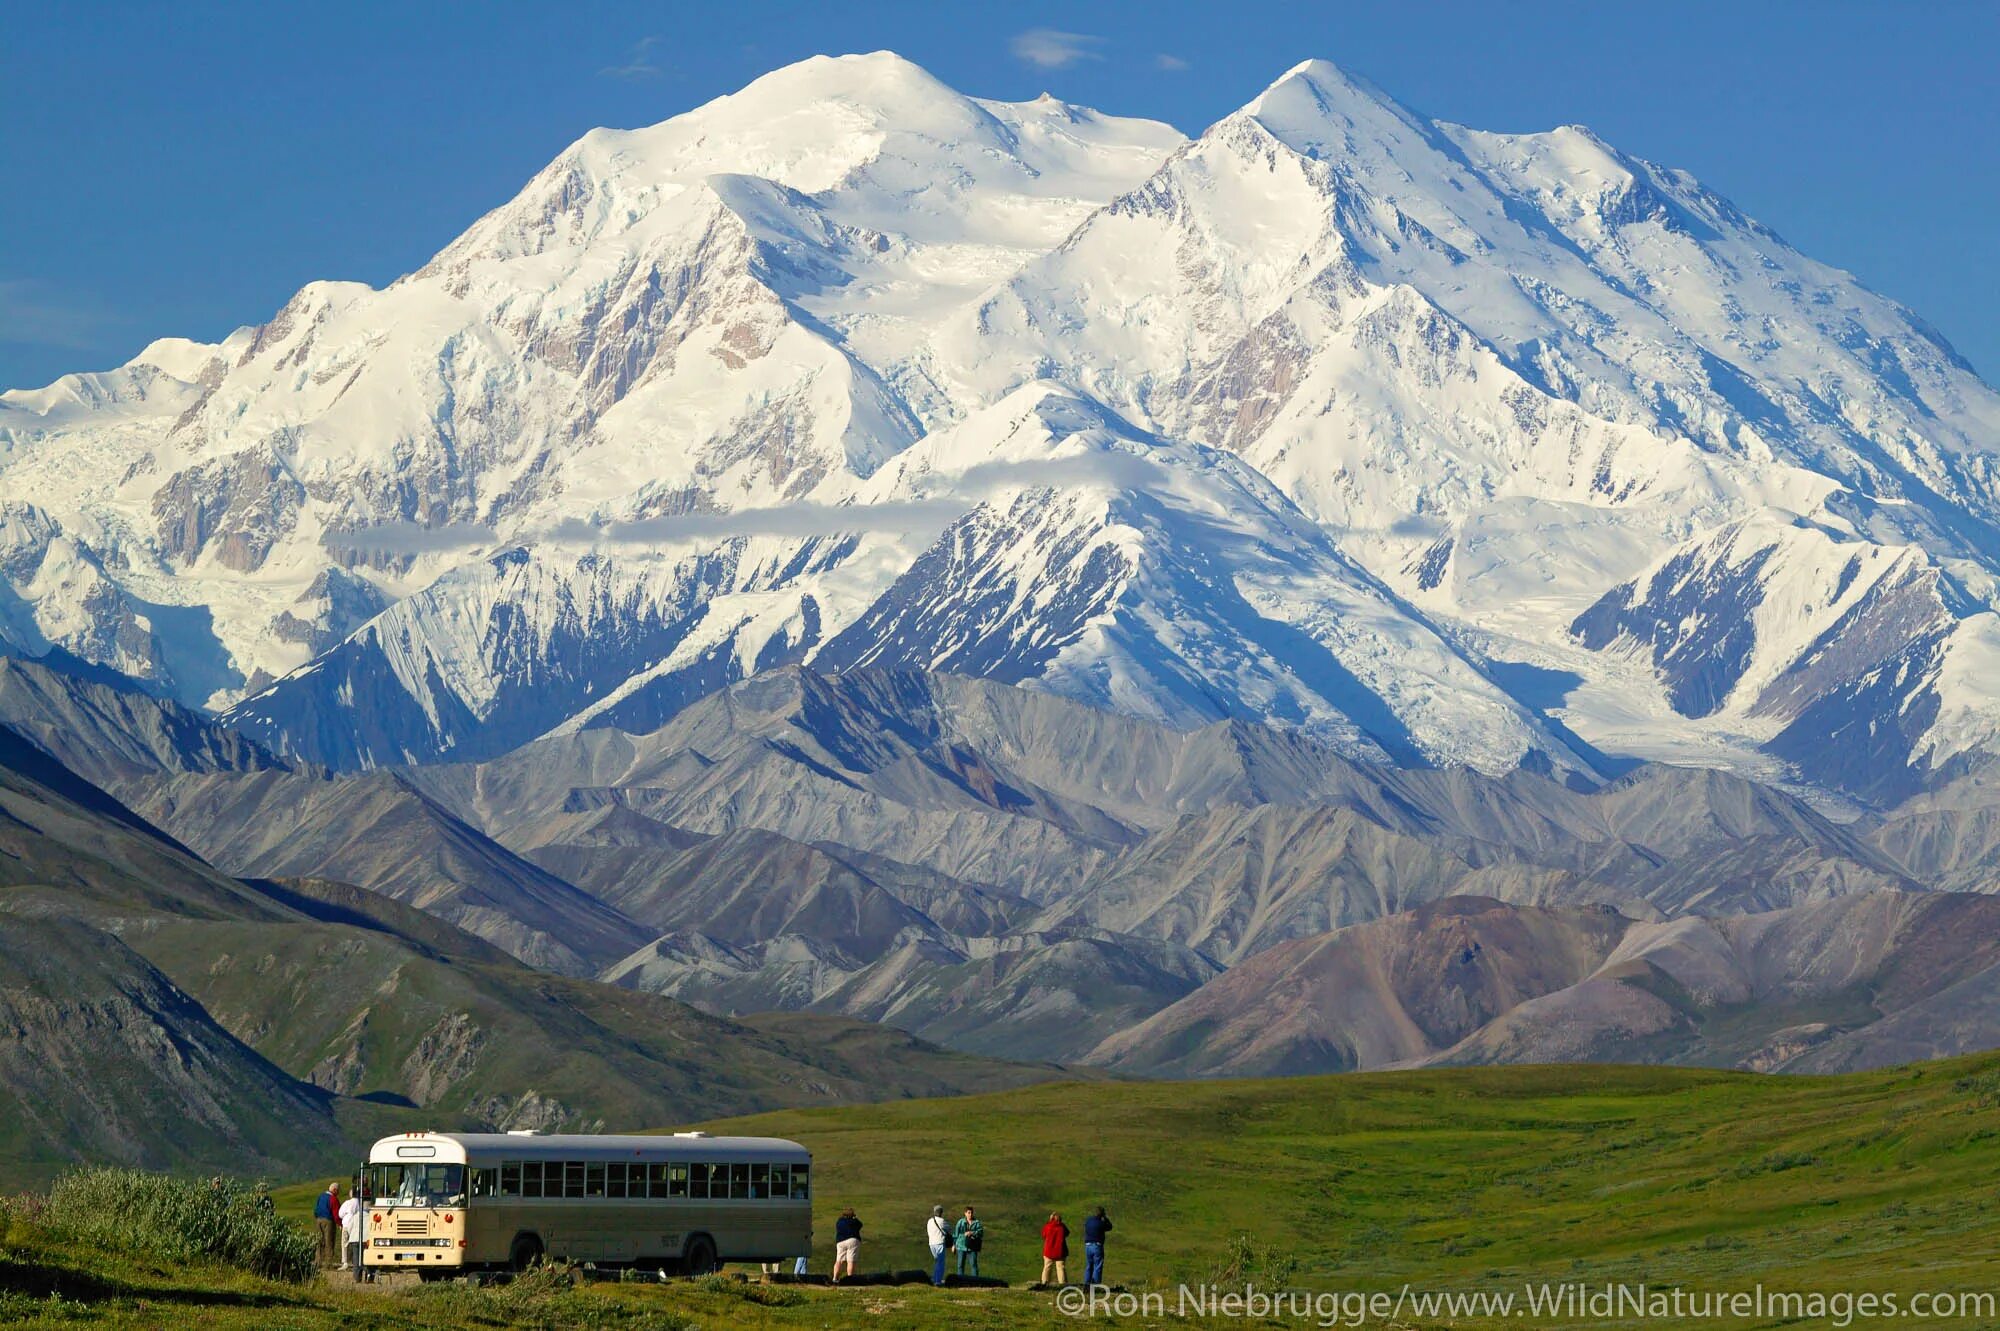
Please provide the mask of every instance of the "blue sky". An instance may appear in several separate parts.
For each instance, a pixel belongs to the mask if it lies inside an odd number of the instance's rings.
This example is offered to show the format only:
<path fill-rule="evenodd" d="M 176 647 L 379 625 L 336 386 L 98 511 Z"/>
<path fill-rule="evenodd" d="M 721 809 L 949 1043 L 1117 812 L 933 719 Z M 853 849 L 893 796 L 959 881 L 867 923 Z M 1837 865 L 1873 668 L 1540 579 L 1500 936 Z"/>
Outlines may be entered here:
<path fill-rule="evenodd" d="M 1304 57 L 1331 58 L 1428 114 L 1500 131 L 1585 123 L 1625 150 L 1692 171 L 1813 256 L 1848 269 L 1931 320 L 1992 381 L 2000 378 L 2000 252 L 1994 243 L 2000 206 L 2000 93 L 1990 65 L 2000 41 L 2000 4 L 1510 3 L 949 4 L 793 5 L 705 0 L 699 4 L 377 4 L 238 6 L 8 5 L 0 53 L 0 386 L 38 385 L 68 370 L 110 367 L 166 333 L 209 339 L 268 316 L 302 283 L 322 277 L 383 283 L 416 266 L 590 127 L 651 124 L 810 53 L 895 48 L 968 94 L 1020 99 L 1045 91 L 1108 111 L 1158 117 L 1196 133 Z"/>

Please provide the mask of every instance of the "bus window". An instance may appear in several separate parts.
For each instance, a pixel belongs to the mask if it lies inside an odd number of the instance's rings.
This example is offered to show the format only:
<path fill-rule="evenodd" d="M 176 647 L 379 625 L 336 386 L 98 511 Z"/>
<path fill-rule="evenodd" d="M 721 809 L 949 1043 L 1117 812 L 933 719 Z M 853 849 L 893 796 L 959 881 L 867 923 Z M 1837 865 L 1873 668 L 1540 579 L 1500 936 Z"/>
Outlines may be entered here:
<path fill-rule="evenodd" d="M 583 1162 L 573 1161 L 563 1163 L 563 1197 L 568 1198 L 580 1198 L 584 1196 L 585 1166 Z"/>
<path fill-rule="evenodd" d="M 536 1161 L 529 1161 L 522 1164 L 522 1196 L 526 1198 L 539 1198 L 544 1196 L 544 1163 Z"/>
<path fill-rule="evenodd" d="M 594 1198 L 603 1198 L 606 1194 L 606 1164 L 599 1162 L 586 1163 L 586 1179 L 584 1196 Z"/>
<path fill-rule="evenodd" d="M 372 1198 L 394 1197 L 400 1187 L 405 1166 L 398 1164 L 378 1164 L 367 1165 L 365 1176 L 366 1190 Z"/>
<path fill-rule="evenodd" d="M 471 1196 L 475 1198 L 491 1197 L 496 1196 L 497 1172 L 489 1168 L 473 1168 L 471 1172 Z"/>
<path fill-rule="evenodd" d="M 764 1199 L 771 1196 L 770 1180 L 771 1168 L 768 1164 L 754 1163 L 750 1167 L 750 1179 L 749 1196 L 754 1199 Z"/>
<path fill-rule="evenodd" d="M 369 1190 L 377 1205 L 384 1207 L 423 1207 L 463 1204 L 465 1197 L 466 1171 L 464 1166 L 434 1164 L 378 1165 L 369 1166 Z"/>
<path fill-rule="evenodd" d="M 517 1162 L 503 1162 L 500 1172 L 500 1195 L 507 1197 L 519 1197 L 521 1193 L 521 1164 Z"/>
<path fill-rule="evenodd" d="M 654 1198 L 663 1198 L 669 1195 L 669 1170 L 683 1168 L 656 1162 L 647 1167 L 649 1186 L 649 1195 Z M 685 1195 L 684 1170 L 682 1174 L 683 1186 L 679 1195 Z"/>
<path fill-rule="evenodd" d="M 689 1194 L 689 1167 L 684 1164 L 674 1164 L 668 1167 L 670 1183 L 667 1196 L 686 1198 Z M 662 1195 L 655 1191 L 655 1196 Z"/>
<path fill-rule="evenodd" d="M 792 1165 L 791 1174 L 791 1195 L 794 1200 L 810 1200 L 809 1165 L 801 1163 Z"/>
<path fill-rule="evenodd" d="M 733 1199 L 745 1199 L 751 1196 L 750 1187 L 750 1166 L 744 1162 L 738 1162 L 729 1166 L 730 1174 L 730 1187 L 729 1196 Z"/>
<path fill-rule="evenodd" d="M 710 1196 L 710 1165 L 697 1162 L 690 1165 L 690 1196 L 694 1198 L 706 1198 Z"/>
<path fill-rule="evenodd" d="M 789 1196 L 789 1166 L 782 1164 L 770 1165 L 770 1190 L 768 1194 L 773 1199 L 783 1199 Z"/>
<path fill-rule="evenodd" d="M 610 1198 L 625 1198 L 627 1194 L 627 1165 L 623 1162 L 613 1162 L 606 1165 L 605 1195 Z M 643 1196 L 643 1184 L 640 1191 Z"/>

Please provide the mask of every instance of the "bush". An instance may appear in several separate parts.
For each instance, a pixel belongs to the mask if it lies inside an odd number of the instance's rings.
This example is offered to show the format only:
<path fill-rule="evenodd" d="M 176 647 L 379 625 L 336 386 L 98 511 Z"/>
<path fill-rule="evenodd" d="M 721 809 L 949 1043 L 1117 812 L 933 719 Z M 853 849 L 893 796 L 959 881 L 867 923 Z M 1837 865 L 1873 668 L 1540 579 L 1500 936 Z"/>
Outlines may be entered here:
<path fill-rule="evenodd" d="M 23 1293 L 0 1290 L 0 1324 L 33 1321 L 43 1322 L 95 1320 L 93 1311 L 88 1304 L 53 1293 L 38 1298 Z"/>
<path fill-rule="evenodd" d="M 406 1294 L 461 1325 L 488 1324 L 520 1328 L 524 1331 L 586 1331 L 597 1328 L 637 1331 L 695 1331 L 696 1324 L 678 1313 L 636 1309 L 577 1291 L 573 1271 L 567 1264 L 542 1262 L 500 1284 L 475 1286 L 462 1280 L 422 1285 Z"/>
<path fill-rule="evenodd" d="M 223 1179 L 189 1180 L 125 1169 L 97 1168 L 72 1172 L 56 1180 L 42 1209 L 41 1222 L 53 1233 L 171 1262 L 215 1261 L 267 1278 L 299 1282 L 311 1277 L 316 1262 L 313 1237 L 258 1206 L 256 1194 L 239 1182 Z"/>
<path fill-rule="evenodd" d="M 1732 1172 L 1735 1179 L 1746 1179 L 1763 1174 L 1784 1172 L 1795 1169 L 1812 1167 L 1819 1163 L 1819 1156 L 1803 1152 L 1773 1152 L 1754 1162 L 1748 1162 L 1738 1166 Z"/>
<path fill-rule="evenodd" d="M 1208 1274 L 1209 1283 L 1223 1288 L 1251 1281 L 1270 1287 L 1282 1288 L 1290 1285 L 1298 1272 L 1299 1264 L 1297 1256 L 1275 1244 L 1259 1244 L 1246 1234 L 1239 1234 L 1227 1241 L 1222 1256 L 1211 1265 Z"/>
<path fill-rule="evenodd" d="M 40 1222 L 43 1203 L 41 1198 L 30 1195 L 10 1196 L 0 1194 L 0 1249 L 30 1233 Z"/>
<path fill-rule="evenodd" d="M 704 1293 L 724 1295 L 761 1306 L 772 1307 L 787 1307 L 802 1305 L 808 1297 L 796 1288 L 751 1282 L 742 1278 L 721 1273 L 713 1273 L 696 1278 L 691 1284 Z"/>

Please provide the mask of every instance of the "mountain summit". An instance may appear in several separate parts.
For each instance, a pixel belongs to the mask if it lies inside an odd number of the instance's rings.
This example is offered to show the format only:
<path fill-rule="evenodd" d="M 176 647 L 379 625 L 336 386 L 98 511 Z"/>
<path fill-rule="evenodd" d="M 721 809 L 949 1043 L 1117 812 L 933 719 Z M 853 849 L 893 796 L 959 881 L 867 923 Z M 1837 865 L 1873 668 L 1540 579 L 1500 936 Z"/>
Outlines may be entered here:
<path fill-rule="evenodd" d="M 1361 757 L 1589 774 L 1624 756 L 1716 765 L 1888 799 L 1997 738 L 2000 647 L 2000 397 L 1912 313 L 1794 249 L 1689 175 L 1625 155 L 1577 127 L 1505 136 L 1426 119 L 1324 61 L 1305 61 L 1198 138 L 1052 100 L 1002 103 L 963 96 L 897 55 L 801 61 L 659 126 L 590 132 L 422 268 L 385 288 L 315 282 L 266 323 L 209 346 L 167 338 L 124 367 L 0 396 L 0 640 L 24 655 L 58 648 L 230 717 L 275 753 L 348 768 L 495 755 L 542 734 L 606 725 L 645 731 L 728 682 L 781 664 L 917 666 L 1028 684 L 1179 726 L 1250 717 L 1304 728 Z"/>

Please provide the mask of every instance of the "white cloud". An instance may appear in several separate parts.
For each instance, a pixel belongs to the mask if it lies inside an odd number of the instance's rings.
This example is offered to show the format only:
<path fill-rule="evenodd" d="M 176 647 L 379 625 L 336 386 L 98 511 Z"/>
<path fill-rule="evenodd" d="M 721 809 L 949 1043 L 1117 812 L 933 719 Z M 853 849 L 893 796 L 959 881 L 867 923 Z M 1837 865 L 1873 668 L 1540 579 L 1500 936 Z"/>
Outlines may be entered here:
<path fill-rule="evenodd" d="M 1190 62 L 1179 56 L 1164 52 L 1156 54 L 1154 62 L 1157 69 L 1168 72 L 1181 72 L 1190 68 Z"/>
<path fill-rule="evenodd" d="M 642 38 L 633 45 L 627 59 L 623 64 L 605 67 L 599 71 L 600 76 L 632 81 L 656 78 L 661 72 L 658 66 L 651 61 L 651 52 L 660 40 L 652 35 Z"/>
<path fill-rule="evenodd" d="M 1097 60 L 1103 58 L 1094 48 L 1103 42 L 1100 37 L 1038 27 L 1018 34 L 1010 40 L 1010 47 L 1014 55 L 1023 61 L 1041 68 L 1057 69 L 1085 60 Z"/>
<path fill-rule="evenodd" d="M 21 279 L 0 279 L 0 342 L 78 350 L 95 350 L 110 327 L 121 321 L 103 310 L 62 299 L 40 281 Z"/>
<path fill-rule="evenodd" d="M 483 524 L 465 523 L 428 527 L 412 522 L 392 522 L 354 529 L 327 531 L 322 542 L 330 549 L 361 555 L 397 556 L 470 550 L 498 543 L 499 536 L 496 530 Z"/>
<path fill-rule="evenodd" d="M 926 498 L 857 505 L 800 504 L 725 512 L 684 514 L 634 520 L 597 523 L 575 520 L 503 534 L 485 524 L 465 523 L 426 528 L 406 521 L 326 533 L 327 547 L 360 555 L 417 555 L 549 542 L 644 546 L 685 541 L 760 536 L 803 538 L 881 531 L 903 532 L 927 540 L 997 492 L 1013 487 L 1110 486 L 1136 490 L 1161 482 L 1166 474 L 1159 464 L 1127 452 L 1101 452 L 1051 460 L 984 463 L 948 479 L 941 493 Z"/>

